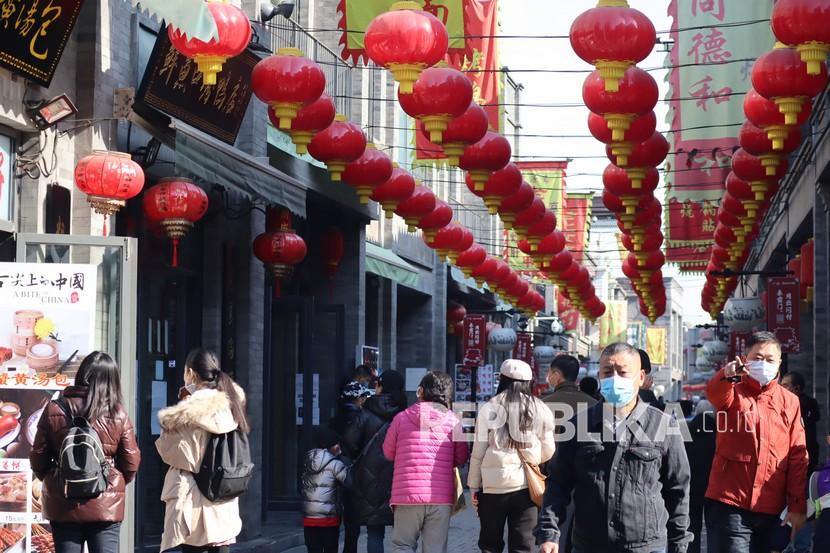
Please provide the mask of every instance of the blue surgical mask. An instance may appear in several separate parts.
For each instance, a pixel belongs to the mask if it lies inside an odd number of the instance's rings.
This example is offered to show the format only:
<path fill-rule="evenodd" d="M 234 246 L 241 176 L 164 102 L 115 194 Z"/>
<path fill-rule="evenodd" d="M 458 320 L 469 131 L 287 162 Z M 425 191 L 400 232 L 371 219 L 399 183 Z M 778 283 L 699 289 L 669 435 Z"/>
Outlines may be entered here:
<path fill-rule="evenodd" d="M 614 376 L 606 378 L 600 379 L 600 391 L 606 402 L 615 406 L 620 407 L 624 406 L 630 403 L 634 397 L 635 391 L 634 380 L 620 376 L 615 374 Z"/>
<path fill-rule="evenodd" d="M 750 361 L 747 365 L 749 376 L 760 383 L 764 387 L 776 378 L 779 370 L 779 365 L 760 359 Z"/>

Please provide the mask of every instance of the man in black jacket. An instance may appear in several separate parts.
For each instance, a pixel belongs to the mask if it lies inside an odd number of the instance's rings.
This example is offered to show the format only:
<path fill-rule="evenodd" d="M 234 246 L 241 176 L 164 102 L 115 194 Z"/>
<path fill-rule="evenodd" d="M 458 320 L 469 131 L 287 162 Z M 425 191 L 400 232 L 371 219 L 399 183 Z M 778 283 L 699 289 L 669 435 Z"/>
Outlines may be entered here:
<path fill-rule="evenodd" d="M 801 373 L 794 371 L 790 371 L 781 378 L 781 385 L 788 390 L 798 396 L 800 405 L 801 415 L 804 424 L 809 463 L 807 472 L 808 476 L 815 470 L 819 460 L 819 446 L 817 436 L 817 424 L 820 419 L 819 403 L 812 397 L 805 392 L 806 384 L 805 378 Z"/>
<path fill-rule="evenodd" d="M 627 344 L 617 343 L 606 347 L 600 358 L 600 389 L 605 401 L 578 414 L 573 420 L 574 434 L 560 444 L 550 464 L 544 500 L 536 530 L 537 543 L 541 545 L 540 553 L 559 553 L 560 525 L 564 518 L 573 493 L 574 508 L 573 553 L 609 553 L 621 551 L 628 553 L 684 553 L 692 536 L 688 532 L 689 468 L 680 427 L 675 419 L 648 405 L 638 397 L 638 391 L 645 377 L 637 350 Z"/>

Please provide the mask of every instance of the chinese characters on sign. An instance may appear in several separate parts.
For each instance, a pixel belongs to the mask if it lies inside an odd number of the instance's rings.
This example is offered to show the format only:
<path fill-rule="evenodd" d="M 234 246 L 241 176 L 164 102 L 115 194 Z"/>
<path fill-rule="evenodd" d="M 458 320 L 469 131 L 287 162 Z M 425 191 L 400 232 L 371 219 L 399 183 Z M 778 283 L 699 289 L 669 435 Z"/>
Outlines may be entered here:
<path fill-rule="evenodd" d="M 737 356 L 745 356 L 747 349 L 746 345 L 751 333 L 747 332 L 730 332 L 730 340 L 727 361 L 731 361 Z"/>
<path fill-rule="evenodd" d="M 170 43 L 166 28 L 162 28 L 159 33 L 136 98 L 138 109 L 143 105 L 162 111 L 230 144 L 234 143 L 251 97 L 250 76 L 253 68 L 260 59 L 254 54 L 247 50 L 237 57 L 227 60 L 214 86 L 203 85 L 202 73 L 198 71 L 194 61 L 181 55 Z"/>
<path fill-rule="evenodd" d="M 481 366 L 484 361 L 485 344 L 486 334 L 486 320 L 484 315 L 467 315 L 464 321 L 464 335 L 463 339 L 464 365 L 469 366 Z"/>
<path fill-rule="evenodd" d="M 513 358 L 516 359 L 521 360 L 531 365 L 533 364 L 533 351 L 531 343 L 531 335 L 526 333 L 518 333 L 517 340 L 513 352 Z"/>
<path fill-rule="evenodd" d="M 767 295 L 767 329 L 774 333 L 780 342 L 784 353 L 800 353 L 800 337 L 799 300 L 800 287 L 799 280 L 794 278 L 772 278 L 768 280 Z"/>
<path fill-rule="evenodd" d="M 12 71 L 45 86 L 49 86 L 66 43 L 71 33 L 84 0 L 0 0 L 0 64 Z"/>

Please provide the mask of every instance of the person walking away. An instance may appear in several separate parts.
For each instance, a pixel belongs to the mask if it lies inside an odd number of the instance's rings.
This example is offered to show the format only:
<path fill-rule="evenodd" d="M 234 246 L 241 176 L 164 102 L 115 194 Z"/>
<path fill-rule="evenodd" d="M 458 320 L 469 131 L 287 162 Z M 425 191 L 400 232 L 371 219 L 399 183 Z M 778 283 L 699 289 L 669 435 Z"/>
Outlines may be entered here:
<path fill-rule="evenodd" d="M 547 381 L 553 391 L 547 395 L 543 399 L 555 413 L 557 420 L 568 420 L 578 412 L 596 404 L 597 400 L 590 395 L 580 390 L 576 383 L 579 372 L 579 362 L 575 357 L 568 355 L 559 355 L 552 361 L 550 369 L 547 375 Z"/>
<path fill-rule="evenodd" d="M 338 549 L 342 507 L 340 490 L 346 482 L 348 471 L 346 464 L 339 458 L 340 452 L 339 438 L 335 432 L 325 427 L 319 427 L 315 437 L 315 447 L 307 452 L 305 456 L 301 481 L 302 510 L 305 544 L 309 553 L 337 553 Z"/>
<path fill-rule="evenodd" d="M 161 544 L 161 552 L 181 546 L 182 553 L 227 553 L 241 530 L 242 524 L 239 513 L 238 498 L 214 503 L 203 495 L 195 481 L 194 474 L 199 472 L 211 435 L 228 434 L 238 429 L 247 434 L 250 428 L 245 412 L 245 396 L 243 390 L 222 370 L 215 353 L 200 348 L 190 352 L 185 360 L 184 377 L 185 386 L 180 393 L 181 400 L 176 405 L 160 410 L 158 415 L 162 432 L 155 444 L 161 458 L 169 467 L 164 481 L 161 498 L 165 505 L 164 527 Z"/>
<path fill-rule="evenodd" d="M 693 541 L 689 544 L 688 553 L 700 553 L 702 536 L 704 505 L 704 499 L 715 451 L 716 437 L 716 422 L 713 405 L 707 400 L 703 399 L 699 401 L 695 409 L 695 414 L 688 426 L 691 439 L 685 442 L 686 451 L 689 462 L 691 476 L 690 485 L 689 530 L 693 536 Z"/>
<path fill-rule="evenodd" d="M 496 395 L 482 409 L 478 416 L 467 482 L 479 516 L 481 529 L 478 545 L 482 553 L 501 553 L 505 545 L 503 537 L 506 524 L 508 535 L 508 552 L 513 553 L 530 553 L 533 546 L 533 531 L 539 511 L 530 495 L 524 466 L 525 462 L 537 465 L 548 461 L 554 453 L 554 417 L 547 405 L 533 395 L 532 385 L 533 375 L 531 367 L 525 361 L 508 359 L 501 365 L 499 385 Z"/>
<path fill-rule="evenodd" d="M 580 380 L 578 386 L 580 391 L 584 393 L 589 396 L 593 397 L 597 402 L 602 400 L 602 396 L 599 392 L 599 383 L 596 378 L 590 376 L 586 376 Z"/>
<path fill-rule="evenodd" d="M 640 399 L 637 392 L 645 377 L 637 350 L 626 343 L 614 343 L 604 348 L 599 361 L 600 390 L 605 401 L 577 414 L 574 434 L 557 444 L 557 451 L 549 465 L 544 499 L 535 533 L 541 553 L 558 553 L 561 525 L 572 497 L 574 505 L 573 553 L 606 553 L 622 551 L 637 553 L 684 553 L 691 538 L 688 532 L 689 466 L 678 421 Z"/>
<path fill-rule="evenodd" d="M 347 428 L 352 425 L 359 416 L 362 408 L 365 402 L 372 394 L 369 388 L 361 382 L 354 380 L 346 383 L 341 389 L 339 400 L 338 410 L 335 416 L 330 422 L 330 427 L 342 438 Z"/>
<path fill-rule="evenodd" d="M 791 540 L 805 524 L 808 458 L 798 399 L 779 385 L 777 381 L 781 360 L 781 346 L 774 334 L 767 332 L 756 332 L 748 338 L 746 361 L 737 358 L 715 373 L 707 386 L 707 397 L 716 409 L 719 423 L 715 455 L 706 494 L 705 515 L 709 553 L 764 553 L 771 530 L 780 523 L 779 514 L 787 507 L 786 523 L 791 524 Z"/>
<path fill-rule="evenodd" d="M 820 408 L 816 399 L 812 397 L 805 392 L 806 384 L 805 377 L 799 372 L 795 371 L 791 371 L 781 377 L 781 386 L 798 396 L 802 420 L 804 424 L 806 444 L 808 456 L 808 475 L 814 471 L 819 461 L 819 446 L 817 434 L 817 424 L 820 420 Z"/>
<path fill-rule="evenodd" d="M 367 547 L 368 553 L 384 553 L 385 526 L 393 525 L 393 514 L 389 503 L 391 495 L 393 472 L 393 463 L 383 455 L 384 438 L 393 418 L 407 407 L 407 400 L 404 390 L 404 380 L 400 372 L 388 369 L 379 376 L 377 394 L 368 399 L 354 423 L 345 429 L 342 445 L 347 456 L 356 460 L 351 468 L 352 478 L 345 510 L 346 519 L 344 553 L 356 553 L 360 527 L 367 526 L 368 542 Z"/>
<path fill-rule="evenodd" d="M 419 401 L 394 417 L 383 442 L 383 455 L 394 464 L 390 505 L 394 509 L 393 550 L 398 553 L 417 553 L 419 540 L 422 542 L 422 553 L 446 553 L 450 518 L 455 499 L 455 479 L 454 468 L 462 465 L 467 461 L 468 449 L 466 443 L 462 441 L 460 421 L 450 409 L 453 396 L 453 381 L 445 372 L 428 371 L 415 392 Z"/>
<path fill-rule="evenodd" d="M 29 458 L 34 475 L 42 481 L 42 500 L 43 516 L 51 523 L 56 553 L 81 553 L 86 546 L 89 553 L 110 553 L 119 550 L 119 530 L 124 517 L 126 485 L 134 479 L 140 463 L 140 454 L 133 426 L 123 406 L 118 366 L 108 353 L 94 351 L 84 358 L 75 377 L 75 385 L 65 389 L 58 400 L 49 402 L 39 420 L 36 435 Z M 63 442 L 74 425 L 74 416 L 85 419 L 100 441 L 107 466 L 106 487 L 100 495 L 87 499 L 67 498 L 59 469 L 61 463 Z"/>

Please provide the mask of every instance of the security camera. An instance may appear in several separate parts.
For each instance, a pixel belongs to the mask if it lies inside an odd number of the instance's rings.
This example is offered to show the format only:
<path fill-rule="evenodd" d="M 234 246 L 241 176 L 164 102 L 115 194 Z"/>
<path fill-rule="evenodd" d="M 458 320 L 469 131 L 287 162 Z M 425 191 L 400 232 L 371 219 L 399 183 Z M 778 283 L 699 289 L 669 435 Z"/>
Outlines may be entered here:
<path fill-rule="evenodd" d="M 265 22 L 269 21 L 278 15 L 281 15 L 287 19 L 289 19 L 293 13 L 295 5 L 294 0 L 281 0 L 275 5 L 270 2 L 263 2 L 260 7 L 261 17 L 261 21 Z"/>

